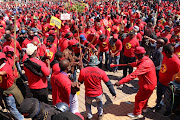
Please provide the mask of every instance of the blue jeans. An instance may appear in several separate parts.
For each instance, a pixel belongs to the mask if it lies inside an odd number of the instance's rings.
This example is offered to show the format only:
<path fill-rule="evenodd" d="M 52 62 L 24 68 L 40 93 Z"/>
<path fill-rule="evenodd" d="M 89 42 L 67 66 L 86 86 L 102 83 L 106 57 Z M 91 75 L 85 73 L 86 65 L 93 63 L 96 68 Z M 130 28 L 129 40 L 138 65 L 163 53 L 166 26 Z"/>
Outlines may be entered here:
<path fill-rule="evenodd" d="M 19 120 L 24 120 L 24 118 L 22 114 L 20 114 L 16 107 L 16 105 L 15 100 L 13 96 L 10 96 L 6 97 L 6 99 L 7 105 L 10 111 L 13 115 L 15 117 Z"/>
<path fill-rule="evenodd" d="M 102 115 L 103 113 L 103 109 L 102 98 L 102 94 L 99 96 L 95 97 L 91 97 L 85 96 L 85 103 L 87 115 L 88 119 L 90 119 L 94 116 L 92 116 L 91 107 L 92 101 L 95 99 L 97 103 L 97 105 L 98 115 Z"/>
<path fill-rule="evenodd" d="M 102 66 L 103 53 L 105 53 L 105 66 L 107 69 L 107 65 L 109 58 L 109 51 L 105 52 L 100 52 L 99 60 L 100 62 L 100 66 Z"/>
<path fill-rule="evenodd" d="M 112 71 L 112 68 L 110 68 L 110 65 L 112 62 L 113 59 L 115 61 L 112 63 L 117 64 L 119 64 L 120 56 L 119 54 L 119 56 L 115 56 L 112 58 L 110 54 L 109 57 L 109 70 Z M 117 71 L 118 70 L 118 66 L 116 66 L 115 68 L 114 66 L 114 71 Z"/>

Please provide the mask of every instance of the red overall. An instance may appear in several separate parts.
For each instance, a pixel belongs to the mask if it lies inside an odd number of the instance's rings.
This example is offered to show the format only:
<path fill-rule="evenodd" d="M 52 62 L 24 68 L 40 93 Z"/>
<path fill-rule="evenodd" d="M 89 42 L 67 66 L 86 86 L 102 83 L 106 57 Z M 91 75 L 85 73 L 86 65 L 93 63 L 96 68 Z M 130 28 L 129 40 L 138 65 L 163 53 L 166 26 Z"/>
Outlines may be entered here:
<path fill-rule="evenodd" d="M 136 62 L 132 63 L 131 64 L 132 67 L 137 67 L 137 68 L 134 72 L 130 74 L 126 77 L 119 81 L 122 84 L 134 79 L 137 77 L 139 78 L 139 90 L 135 97 L 135 104 L 134 115 L 138 115 L 142 113 L 142 109 L 146 109 L 148 100 L 152 93 L 155 88 L 156 84 L 157 86 L 157 81 L 155 68 L 154 64 L 150 59 L 149 57 L 145 56 L 140 60 Z"/>

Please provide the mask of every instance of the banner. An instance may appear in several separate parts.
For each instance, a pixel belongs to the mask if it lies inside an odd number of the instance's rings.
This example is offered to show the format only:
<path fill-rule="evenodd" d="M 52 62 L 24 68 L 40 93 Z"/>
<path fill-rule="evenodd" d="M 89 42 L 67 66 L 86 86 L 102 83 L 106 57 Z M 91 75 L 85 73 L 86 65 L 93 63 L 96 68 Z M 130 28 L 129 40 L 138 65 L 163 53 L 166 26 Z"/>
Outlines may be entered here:
<path fill-rule="evenodd" d="M 52 15 L 50 22 L 51 27 L 52 26 L 57 26 L 60 30 L 61 26 L 61 20 L 60 20 L 57 18 L 53 16 Z"/>
<path fill-rule="evenodd" d="M 70 20 L 71 16 L 70 18 L 70 14 L 66 13 L 67 14 L 61 14 L 61 20 Z"/>

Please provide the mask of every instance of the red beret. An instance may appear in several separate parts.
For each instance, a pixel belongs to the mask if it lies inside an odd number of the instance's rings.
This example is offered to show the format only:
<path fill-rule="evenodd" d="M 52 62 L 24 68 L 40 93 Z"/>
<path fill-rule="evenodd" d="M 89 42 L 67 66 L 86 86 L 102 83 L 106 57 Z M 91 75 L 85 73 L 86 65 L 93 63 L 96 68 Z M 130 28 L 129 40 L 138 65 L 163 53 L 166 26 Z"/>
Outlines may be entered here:
<path fill-rule="evenodd" d="M 143 54 L 147 52 L 145 50 L 144 47 L 138 46 L 137 48 L 136 46 L 135 53 L 138 54 Z"/>

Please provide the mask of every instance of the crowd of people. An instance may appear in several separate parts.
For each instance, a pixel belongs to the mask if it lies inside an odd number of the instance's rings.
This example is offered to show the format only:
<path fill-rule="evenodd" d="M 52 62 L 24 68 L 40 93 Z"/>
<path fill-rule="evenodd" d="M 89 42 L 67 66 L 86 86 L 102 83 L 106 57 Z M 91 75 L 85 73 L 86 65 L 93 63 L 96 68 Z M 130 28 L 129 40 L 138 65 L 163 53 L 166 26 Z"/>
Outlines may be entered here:
<path fill-rule="evenodd" d="M 10 111 L 18 120 L 22 120 L 26 117 L 30 117 L 36 120 L 49 119 L 60 119 L 64 115 L 59 115 L 59 112 L 52 112 L 55 109 L 51 109 L 52 114 L 43 113 L 40 118 L 38 114 L 42 112 L 45 107 L 49 108 L 48 91 L 52 91 L 52 97 L 53 105 L 63 102 L 67 104 L 73 114 L 67 113 L 68 117 L 72 116 L 75 119 L 84 119 L 78 109 L 78 104 L 77 93 L 80 89 L 80 85 L 84 83 L 85 87 L 85 103 L 87 115 L 87 119 L 92 119 L 91 105 L 93 100 L 97 101 L 98 118 L 103 120 L 103 106 L 102 99 L 103 93 L 101 81 L 105 83 L 113 97 L 119 96 L 115 91 L 113 86 L 105 71 L 113 72 L 118 74 L 119 66 L 111 68 L 110 64 L 123 64 L 123 74 L 122 79 L 117 81 L 114 85 L 119 86 L 137 77 L 139 78 L 139 89 L 135 99 L 135 105 L 134 112 L 127 115 L 132 118 L 142 118 L 142 112 L 146 112 L 147 102 L 157 85 L 157 100 L 156 106 L 152 109 L 156 112 L 162 108 L 162 98 L 170 82 L 175 80 L 179 82 L 180 60 L 180 7 L 178 1 L 171 2 L 167 1 L 127 1 L 123 2 L 107 1 L 83 0 L 85 1 L 77 1 L 73 2 L 69 1 L 53 2 L 24 2 L 20 3 L 10 2 L 1 2 L 0 9 L 0 82 L 1 96 L 5 97 L 5 100 Z M 21 89 L 15 83 L 20 77 L 28 81 L 28 87 L 34 99 L 26 99 Z M 50 25 L 51 16 L 61 19 L 61 14 L 65 13 L 70 14 L 70 20 L 61 20 L 61 28 L 59 30 L 58 26 Z M 83 10 L 69 9 L 78 4 L 78 8 Z M 165 115 L 168 115 L 172 112 L 167 108 Z M 38 101 L 43 104 L 43 108 L 36 102 Z M 137 67 L 136 71 L 133 67 Z M 79 72 L 78 81 L 77 74 Z"/>

